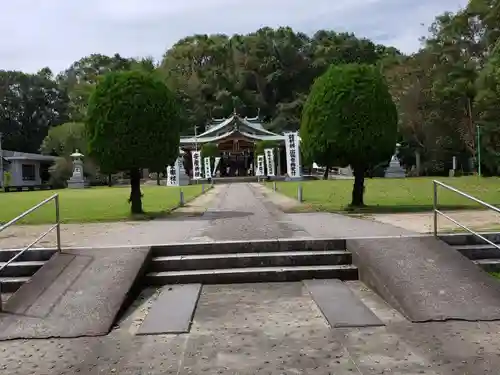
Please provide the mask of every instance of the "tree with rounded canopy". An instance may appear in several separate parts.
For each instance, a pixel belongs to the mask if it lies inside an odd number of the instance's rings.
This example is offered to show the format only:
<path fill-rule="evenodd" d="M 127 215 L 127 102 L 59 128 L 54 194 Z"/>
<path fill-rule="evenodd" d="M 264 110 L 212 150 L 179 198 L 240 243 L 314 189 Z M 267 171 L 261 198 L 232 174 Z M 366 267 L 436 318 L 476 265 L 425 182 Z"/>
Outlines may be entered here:
<path fill-rule="evenodd" d="M 98 83 L 90 98 L 87 112 L 86 127 L 88 134 L 90 155 L 98 161 L 101 169 L 108 172 L 129 171 L 131 186 L 130 201 L 132 214 L 142 213 L 142 195 L 140 187 L 141 169 L 160 164 L 165 166 L 173 163 L 179 154 L 179 143 L 180 111 L 177 101 L 173 93 L 160 81 L 156 79 L 153 75 L 137 71 L 107 73 Z"/>
<path fill-rule="evenodd" d="M 360 64 L 345 64 L 343 65 L 333 65 L 315 81 L 303 109 L 300 132 L 302 140 L 301 145 L 305 154 L 312 158 L 319 157 L 325 163 L 325 155 L 329 155 L 330 165 L 351 166 L 355 177 L 351 205 L 355 207 L 364 206 L 364 179 L 368 171 L 379 163 L 389 160 L 394 152 L 398 134 L 398 121 L 397 110 L 385 81 L 379 69 L 375 66 Z"/>

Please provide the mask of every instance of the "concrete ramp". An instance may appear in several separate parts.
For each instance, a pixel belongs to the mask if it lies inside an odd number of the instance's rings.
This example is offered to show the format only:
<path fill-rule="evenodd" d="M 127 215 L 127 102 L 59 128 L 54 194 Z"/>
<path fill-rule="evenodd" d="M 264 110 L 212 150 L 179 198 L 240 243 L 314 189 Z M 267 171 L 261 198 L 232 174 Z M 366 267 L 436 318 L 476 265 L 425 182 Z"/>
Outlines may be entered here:
<path fill-rule="evenodd" d="M 418 322 L 452 320 L 483 321 L 500 320 L 500 283 L 454 249 L 443 242 L 432 237 L 400 237 L 396 238 L 348 239 L 345 246 L 353 255 L 353 260 L 359 269 L 359 278 L 377 292 L 411 321 Z"/>
<path fill-rule="evenodd" d="M 202 284 L 185 284 L 183 285 L 168 285 L 164 287 L 142 324 L 138 332 L 139 335 L 170 334 L 188 333 L 190 329 L 195 310 L 200 295 Z"/>
<path fill-rule="evenodd" d="M 145 265 L 149 252 L 149 248 L 110 248 L 102 249 L 69 250 L 56 255 L 49 261 L 9 299 L 0 315 L 0 340 L 12 339 L 60 337 L 64 338 L 105 335 L 109 332 L 132 287 L 145 270 Z"/>
<path fill-rule="evenodd" d="M 336 279 L 324 280 L 313 280 L 303 281 L 316 304 L 332 328 L 365 327 L 380 326 L 384 325 L 376 315 L 357 297 L 352 292 L 342 281 Z"/>

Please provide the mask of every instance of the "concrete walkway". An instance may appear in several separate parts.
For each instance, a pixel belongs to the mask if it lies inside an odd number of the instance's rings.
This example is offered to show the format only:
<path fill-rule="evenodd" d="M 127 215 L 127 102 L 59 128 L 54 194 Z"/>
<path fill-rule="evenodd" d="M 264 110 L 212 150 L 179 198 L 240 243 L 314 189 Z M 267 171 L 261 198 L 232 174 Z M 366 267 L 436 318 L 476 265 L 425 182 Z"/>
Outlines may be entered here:
<path fill-rule="evenodd" d="M 284 214 L 278 207 L 284 202 L 274 202 L 277 198 L 270 194 L 265 194 L 259 184 L 240 184 L 222 185 L 210 206 L 200 220 L 209 220 L 209 225 L 203 230 L 201 240 L 246 240 L 299 237 L 330 238 L 386 236 L 411 235 L 416 233 L 405 229 L 388 224 L 354 218 L 343 215 L 324 213 Z"/>
<path fill-rule="evenodd" d="M 237 184 L 223 185 L 220 192 L 202 218 L 210 221 L 203 233 L 204 240 L 246 240 L 301 237 L 310 236 L 307 232 L 297 227 L 283 221 L 284 215 L 275 205 L 269 202 L 252 184 Z"/>

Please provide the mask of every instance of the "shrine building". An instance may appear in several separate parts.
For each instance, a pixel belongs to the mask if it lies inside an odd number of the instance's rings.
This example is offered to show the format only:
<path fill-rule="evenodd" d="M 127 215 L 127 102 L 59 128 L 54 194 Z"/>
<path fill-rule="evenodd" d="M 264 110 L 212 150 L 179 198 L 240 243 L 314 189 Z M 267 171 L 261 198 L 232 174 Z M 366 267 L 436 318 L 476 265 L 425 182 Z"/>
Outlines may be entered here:
<path fill-rule="evenodd" d="M 224 119 L 217 119 L 207 126 L 206 131 L 196 136 L 180 137 L 180 148 L 185 151 L 189 151 L 200 150 L 204 144 L 210 143 L 215 144 L 220 152 L 220 173 L 221 177 L 245 176 L 252 175 L 252 171 L 255 164 L 254 157 L 255 144 L 260 141 L 271 141 L 276 143 L 275 151 L 277 166 L 277 176 L 286 174 L 285 136 L 266 130 L 263 126 L 258 117 L 253 118 L 241 117 L 234 112 L 231 117 Z"/>

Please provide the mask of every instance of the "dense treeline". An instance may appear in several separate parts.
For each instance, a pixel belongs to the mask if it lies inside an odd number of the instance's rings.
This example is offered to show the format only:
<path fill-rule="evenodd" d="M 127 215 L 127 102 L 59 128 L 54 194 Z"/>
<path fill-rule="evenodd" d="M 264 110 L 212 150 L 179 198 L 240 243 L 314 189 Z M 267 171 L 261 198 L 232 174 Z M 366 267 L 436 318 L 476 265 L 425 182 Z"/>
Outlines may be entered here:
<path fill-rule="evenodd" d="M 466 8 L 455 14 L 447 13 L 437 17 L 423 41 L 422 50 L 408 56 L 391 47 L 376 44 L 353 34 L 322 30 L 310 36 L 285 27 L 277 29 L 265 28 L 246 35 L 196 35 L 182 39 L 169 49 L 157 65 L 152 58 L 136 59 L 95 54 L 81 59 L 56 76 L 46 68 L 35 74 L 0 70 L 0 132 L 4 133 L 4 148 L 37 153 L 50 128 L 67 122 L 78 123 L 85 118 L 88 98 L 100 76 L 110 71 L 139 69 L 154 72 L 178 96 L 183 108 L 182 134 L 194 133 L 194 126 L 201 132 L 209 119 L 228 116 L 235 108 L 240 114 L 253 117 L 259 114 L 272 131 L 295 130 L 300 126 L 302 108 L 315 78 L 324 73 L 331 64 L 356 62 L 375 65 L 384 73 L 398 108 L 402 160 L 408 169 L 413 168 L 415 174 L 444 174 L 451 167 L 452 157 L 457 156 L 460 168 L 466 173 L 475 170 L 478 151 L 477 135 L 478 125 L 481 132 L 481 156 L 483 171 L 497 175 L 500 152 L 500 0 L 472 0 Z M 43 151 L 61 154 L 60 149 L 48 150 L 46 146 Z"/>

